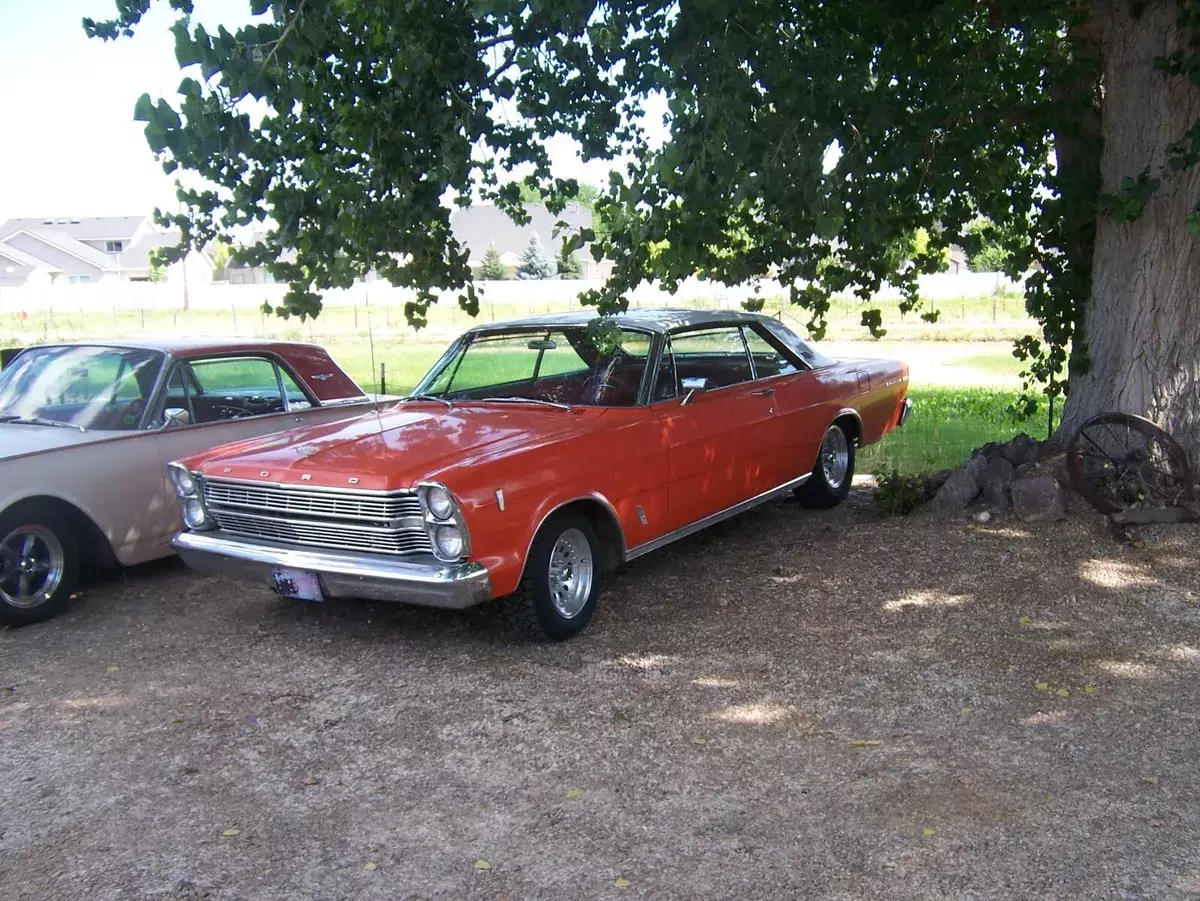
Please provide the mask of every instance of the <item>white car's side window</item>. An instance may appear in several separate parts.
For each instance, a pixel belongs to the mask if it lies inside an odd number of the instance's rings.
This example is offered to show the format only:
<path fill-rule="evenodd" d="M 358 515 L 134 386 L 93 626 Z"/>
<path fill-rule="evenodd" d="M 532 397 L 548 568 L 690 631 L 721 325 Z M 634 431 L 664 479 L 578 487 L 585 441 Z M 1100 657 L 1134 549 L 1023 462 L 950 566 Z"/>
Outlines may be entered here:
<path fill-rule="evenodd" d="M 167 408 L 176 406 L 188 409 L 193 425 L 283 412 L 287 409 L 274 362 L 260 357 L 231 357 L 218 359 L 197 360 L 177 368 L 168 387 Z M 302 401 L 308 402 L 294 382 L 290 385 Z"/>

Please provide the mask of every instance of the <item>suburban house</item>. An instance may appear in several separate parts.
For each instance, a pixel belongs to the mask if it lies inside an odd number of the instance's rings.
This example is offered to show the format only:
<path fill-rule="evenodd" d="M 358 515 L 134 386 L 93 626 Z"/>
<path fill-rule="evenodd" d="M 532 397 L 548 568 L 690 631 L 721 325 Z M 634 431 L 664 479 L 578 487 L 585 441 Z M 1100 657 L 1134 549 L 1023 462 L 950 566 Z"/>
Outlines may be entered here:
<path fill-rule="evenodd" d="M 71 217 L 15 218 L 0 224 L 0 287 L 46 284 L 78 284 L 114 281 L 134 282 L 151 280 L 151 251 L 159 247 L 176 245 L 181 237 L 178 232 L 157 229 L 150 216 L 117 216 L 113 217 Z M 189 271 L 203 271 L 203 267 L 189 267 Z"/>
<path fill-rule="evenodd" d="M 477 274 L 490 245 L 494 244 L 512 278 L 531 237 L 536 235 L 550 257 L 557 257 L 560 250 L 561 233 L 555 234 L 556 224 L 562 220 L 570 228 L 577 229 L 591 226 L 592 217 L 590 209 L 580 205 L 568 205 L 560 215 L 551 214 L 541 203 L 524 204 L 531 221 L 525 225 L 517 225 L 503 211 L 488 203 L 455 210 L 451 215 L 451 230 L 456 240 L 468 249 L 470 266 Z M 264 284 L 274 281 L 263 267 L 247 267 L 231 259 L 220 278 L 231 284 Z M 585 278 L 604 278 L 612 267 L 610 263 L 596 263 L 585 247 L 576 253 L 583 267 Z M 266 231 L 256 231 L 248 235 L 245 243 L 252 244 L 265 239 Z M 380 277 L 370 272 L 362 281 L 373 282 Z M 289 251 L 284 256 L 294 258 L 294 254 Z"/>
<path fill-rule="evenodd" d="M 553 214 L 541 203 L 528 203 L 523 205 L 530 218 L 529 224 L 518 225 L 503 211 L 491 204 L 481 204 L 455 210 L 451 217 L 452 234 L 469 252 L 469 266 L 478 272 L 490 245 L 494 245 L 511 278 L 531 238 L 535 235 L 553 259 L 559 255 L 563 233 L 556 233 L 556 225 L 561 221 L 570 229 L 589 228 L 592 224 L 592 211 L 581 205 L 569 205 L 559 214 Z M 595 262 L 587 247 L 577 251 L 577 257 L 583 266 L 585 278 L 604 278 L 612 264 Z"/>

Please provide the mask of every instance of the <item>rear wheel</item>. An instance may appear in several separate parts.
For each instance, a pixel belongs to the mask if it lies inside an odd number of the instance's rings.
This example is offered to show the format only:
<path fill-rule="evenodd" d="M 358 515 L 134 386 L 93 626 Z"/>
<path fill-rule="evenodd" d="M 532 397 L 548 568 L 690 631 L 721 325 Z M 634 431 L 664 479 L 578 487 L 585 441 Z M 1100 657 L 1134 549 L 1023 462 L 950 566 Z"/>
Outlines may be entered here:
<path fill-rule="evenodd" d="M 531 547 L 521 582 L 516 591 L 506 599 L 506 611 L 510 626 L 520 637 L 537 641 L 557 641 L 565 639 L 583 630 L 594 614 L 599 592 L 599 568 L 601 557 L 598 538 L 589 520 L 582 514 L 568 510 L 552 515 L 543 525 Z"/>
<path fill-rule="evenodd" d="M 77 539 L 71 524 L 51 507 L 41 504 L 28 504 L 15 507 L 0 516 L 0 625 L 21 626 L 49 619 L 61 612 L 77 586 L 79 565 Z"/>
<path fill-rule="evenodd" d="M 855 457 L 855 448 L 842 426 L 836 423 L 830 426 L 822 440 L 816 463 L 808 479 L 794 494 L 807 507 L 825 509 L 837 506 L 849 493 L 854 471 Z"/>

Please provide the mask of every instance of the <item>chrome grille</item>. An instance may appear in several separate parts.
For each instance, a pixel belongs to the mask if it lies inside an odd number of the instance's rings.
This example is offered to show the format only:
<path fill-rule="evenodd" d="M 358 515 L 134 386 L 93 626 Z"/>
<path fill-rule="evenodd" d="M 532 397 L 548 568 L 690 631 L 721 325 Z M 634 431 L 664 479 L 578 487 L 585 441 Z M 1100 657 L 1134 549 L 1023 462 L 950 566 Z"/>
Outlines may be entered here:
<path fill-rule="evenodd" d="M 422 521 L 420 502 L 414 493 L 377 494 L 286 488 L 280 486 L 204 479 L 203 493 L 207 509 L 219 528 L 228 533 L 252 538 L 326 548 L 398 555 L 433 552 Z"/>
<path fill-rule="evenodd" d="M 204 483 L 204 499 L 208 506 L 235 507 L 258 511 L 275 511 L 306 516 L 386 522 L 405 516 L 419 516 L 421 512 L 419 502 L 415 494 L 369 495 L 350 492 L 324 492 L 319 490 L 293 489 L 270 485 L 261 485 L 206 479 Z"/>

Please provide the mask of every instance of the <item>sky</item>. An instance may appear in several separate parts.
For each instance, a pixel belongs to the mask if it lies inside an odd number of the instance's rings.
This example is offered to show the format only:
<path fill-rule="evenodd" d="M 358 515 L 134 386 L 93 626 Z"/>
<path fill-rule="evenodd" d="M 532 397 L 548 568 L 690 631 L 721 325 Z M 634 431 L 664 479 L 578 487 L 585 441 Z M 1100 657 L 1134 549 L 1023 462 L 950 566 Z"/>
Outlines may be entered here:
<path fill-rule="evenodd" d="M 144 91 L 153 97 L 172 96 L 182 76 L 175 61 L 173 37 L 168 30 L 175 17 L 164 0 L 155 1 L 133 37 L 107 42 L 86 38 L 80 21 L 86 16 L 99 20 L 114 16 L 113 0 L 0 0 L 0 84 L 6 85 L 6 107 L 0 128 L 0 221 L 12 217 L 89 216 L 150 214 L 156 206 L 175 209 L 174 181 L 155 162 L 142 133 L 142 124 L 133 121 L 134 103 Z M 611 163 L 583 163 L 572 140 L 559 137 L 548 144 L 555 175 L 602 184 Z M 224 24 L 232 30 L 249 19 L 249 0 L 196 0 L 194 18 L 207 25 Z"/>

